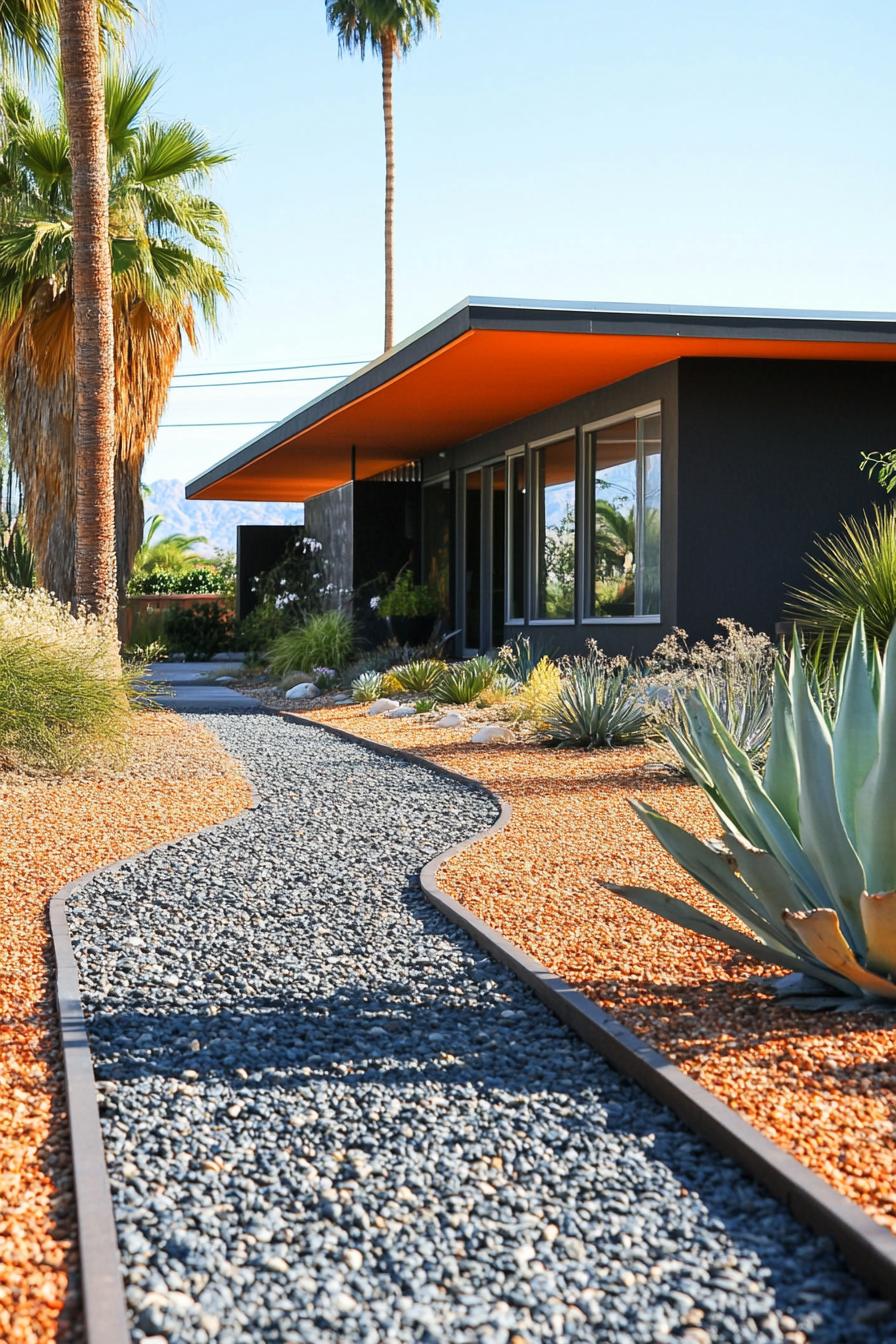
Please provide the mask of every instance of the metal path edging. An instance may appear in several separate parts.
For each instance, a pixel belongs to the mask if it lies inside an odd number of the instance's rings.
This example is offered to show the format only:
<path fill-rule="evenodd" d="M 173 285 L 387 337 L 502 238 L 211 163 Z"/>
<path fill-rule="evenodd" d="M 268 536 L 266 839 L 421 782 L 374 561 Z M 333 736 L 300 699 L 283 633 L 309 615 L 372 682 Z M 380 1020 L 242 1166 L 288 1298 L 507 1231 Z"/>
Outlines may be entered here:
<path fill-rule="evenodd" d="M 49 901 L 49 920 L 56 970 L 56 990 L 74 1184 L 82 1308 L 86 1344 L 132 1344 L 127 1316 L 111 1190 L 105 1156 L 94 1071 L 66 909 L 67 899 L 96 877 L 116 871 L 128 863 L 232 826 L 260 805 L 253 783 L 243 776 L 250 792 L 250 804 L 233 816 L 172 841 L 167 841 L 90 871 L 64 885 Z"/>
<path fill-rule="evenodd" d="M 461 783 L 479 788 L 497 804 L 500 813 L 495 823 L 472 839 L 453 845 L 429 861 L 420 871 L 420 885 L 430 902 L 532 990 L 552 1012 L 621 1073 L 629 1077 L 679 1117 L 695 1133 L 738 1164 L 789 1209 L 793 1216 L 816 1232 L 832 1239 L 857 1277 L 885 1297 L 896 1303 L 896 1236 L 874 1220 L 854 1202 L 759 1131 L 744 1118 L 586 996 L 528 954 L 442 889 L 438 881 L 438 870 L 454 855 L 504 829 L 512 818 L 512 809 L 496 792 L 475 779 L 406 750 L 390 746 L 306 716 L 282 711 L 284 715 L 394 758 L 408 761 Z"/>

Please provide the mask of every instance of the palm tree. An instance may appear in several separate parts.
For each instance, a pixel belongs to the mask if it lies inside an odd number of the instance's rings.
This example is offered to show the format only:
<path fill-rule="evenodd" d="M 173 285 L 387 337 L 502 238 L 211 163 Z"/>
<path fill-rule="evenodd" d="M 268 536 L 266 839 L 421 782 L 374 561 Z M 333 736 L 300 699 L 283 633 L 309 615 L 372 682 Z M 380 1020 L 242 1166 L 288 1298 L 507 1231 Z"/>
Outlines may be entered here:
<path fill-rule="evenodd" d="M 193 552 L 193 546 L 208 545 L 208 539 L 202 535 L 189 535 L 181 533 L 171 533 L 155 539 L 164 522 L 162 514 L 156 514 L 147 520 L 144 539 L 134 557 L 133 572 L 148 574 L 160 569 L 181 570 L 188 568 L 192 564 L 202 564 L 205 557 Z"/>
<path fill-rule="evenodd" d="M 118 588 L 122 592 L 143 533 L 143 499 L 139 485 L 146 448 L 155 435 L 184 338 L 195 344 L 197 311 L 213 325 L 220 301 L 229 298 L 224 211 L 199 190 L 216 166 L 230 159 L 187 122 L 163 124 L 144 114 L 159 75 L 153 70 L 116 68 L 105 72 L 104 91 L 109 170 L 107 243 L 111 260 L 115 410 L 112 445 Z M 96 501 L 113 488 L 99 454 L 93 454 L 95 499 L 80 471 L 77 499 L 72 485 L 79 454 L 85 453 L 81 398 L 76 405 L 77 288 L 74 275 L 72 167 L 67 129 L 60 107 L 48 122 L 20 91 L 8 83 L 0 91 L 0 118 L 7 131 L 0 159 L 0 369 L 13 461 L 24 486 L 28 527 L 43 583 L 64 600 L 94 596 L 83 588 L 83 570 L 77 575 L 71 523 L 77 511 L 112 513 Z M 105 586 L 109 566 L 91 571 Z"/>
<path fill-rule="evenodd" d="M 336 31 L 340 53 L 358 51 L 363 60 L 368 47 L 381 57 L 386 172 L 385 179 L 385 318 L 384 349 L 388 351 L 394 343 L 394 193 L 395 183 L 393 105 L 393 62 L 409 51 L 420 39 L 428 26 L 439 26 L 439 0 L 326 0 L 327 21 L 330 28 Z"/>
<path fill-rule="evenodd" d="M 0 61 L 49 62 L 58 36 L 63 91 L 70 125 L 73 190 L 72 268 L 78 279 L 75 288 L 74 354 L 77 412 L 75 433 L 80 451 L 75 461 L 77 504 L 75 519 L 77 588 L 80 599 L 94 610 L 111 609 L 116 593 L 113 478 L 114 392 L 112 350 L 112 304 L 108 242 L 107 170 L 100 49 L 102 38 L 118 36 L 134 14 L 133 0 L 0 0 Z"/>

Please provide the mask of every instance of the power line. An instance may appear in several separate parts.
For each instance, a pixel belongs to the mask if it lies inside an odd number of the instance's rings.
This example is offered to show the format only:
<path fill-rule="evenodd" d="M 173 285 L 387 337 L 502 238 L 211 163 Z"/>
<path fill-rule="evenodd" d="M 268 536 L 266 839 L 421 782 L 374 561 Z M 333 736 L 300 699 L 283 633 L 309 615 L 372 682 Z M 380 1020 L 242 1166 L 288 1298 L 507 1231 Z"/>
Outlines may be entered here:
<path fill-rule="evenodd" d="M 260 385 L 271 385 L 312 381 L 334 380 L 342 376 L 337 374 L 328 374 L 312 376 L 301 376 L 288 378 L 245 380 L 221 383 L 203 383 L 179 386 L 170 390 L 187 390 L 191 391 L 218 388 L 238 387 Z"/>
<path fill-rule="evenodd" d="M 275 421 L 240 421 L 238 422 L 207 422 L 169 423 L 159 424 L 158 429 L 171 429 L 175 428 L 182 429 L 217 427 L 254 426 L 270 426 L 279 422 Z"/>
<path fill-rule="evenodd" d="M 285 372 L 327 367 L 345 367 L 367 363 L 367 359 L 356 361 L 333 361 L 286 366 L 263 366 L 252 368 L 247 368 L 220 370 L 208 370 L 191 373 L 177 373 L 172 376 L 176 379 L 185 378 L 196 378 L 210 376 L 224 376 L 234 374 L 265 372 Z"/>

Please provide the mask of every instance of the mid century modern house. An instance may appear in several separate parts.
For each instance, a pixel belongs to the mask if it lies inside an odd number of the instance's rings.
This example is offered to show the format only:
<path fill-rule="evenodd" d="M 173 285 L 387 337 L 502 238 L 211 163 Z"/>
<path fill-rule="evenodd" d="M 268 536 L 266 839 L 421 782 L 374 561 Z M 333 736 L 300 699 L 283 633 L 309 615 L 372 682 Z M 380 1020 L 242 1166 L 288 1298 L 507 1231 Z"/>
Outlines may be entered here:
<path fill-rule="evenodd" d="M 781 615 L 786 586 L 804 578 L 803 557 L 815 534 L 835 528 L 840 515 L 861 511 L 880 492 L 859 470 L 860 453 L 896 448 L 896 314 L 681 308 L 470 298 L 189 483 L 188 498 L 306 501 L 306 532 L 321 539 L 341 586 L 350 587 L 410 561 L 441 595 L 449 628 L 458 628 L 457 652 L 491 648 L 524 629 L 553 649 L 574 649 L 591 636 L 611 652 L 646 653 L 675 625 L 694 637 L 710 637 L 717 617 L 732 616 L 770 633 Z"/>

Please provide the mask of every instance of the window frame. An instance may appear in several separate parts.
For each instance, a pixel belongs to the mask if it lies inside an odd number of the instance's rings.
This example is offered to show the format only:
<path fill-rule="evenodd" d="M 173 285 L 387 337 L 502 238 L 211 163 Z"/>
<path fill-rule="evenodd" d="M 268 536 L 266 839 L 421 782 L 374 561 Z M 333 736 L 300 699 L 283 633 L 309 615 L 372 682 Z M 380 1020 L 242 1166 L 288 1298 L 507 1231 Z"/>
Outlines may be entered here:
<path fill-rule="evenodd" d="M 579 425 L 572 425 L 565 429 L 528 443 L 527 495 L 530 499 L 528 532 L 529 546 L 527 609 L 529 613 L 528 625 L 557 627 L 575 626 L 581 598 L 578 565 L 575 560 L 579 553 L 580 543 L 579 537 L 580 529 L 579 484 L 581 456 L 580 447 L 581 442 Z M 535 490 L 537 453 L 552 444 L 573 438 L 575 446 L 574 519 L 575 524 L 573 614 L 568 618 L 543 617 L 538 614 L 540 601 L 538 540 L 540 531 L 542 505 L 541 492 Z"/>
<path fill-rule="evenodd" d="M 637 614 L 622 616 L 596 616 L 588 612 L 589 595 L 591 591 L 593 568 L 594 493 L 593 488 L 594 466 L 594 442 L 591 436 L 594 432 L 631 419 L 638 420 L 657 414 L 661 417 L 660 481 L 661 499 L 661 540 L 662 536 L 662 511 L 664 415 L 662 399 L 657 399 L 581 426 L 584 456 L 584 488 L 585 532 L 583 546 L 583 579 L 581 586 L 580 622 L 584 625 L 657 625 L 662 623 L 662 614 Z M 639 499 L 643 496 L 643 453 L 636 464 Z M 662 605 L 663 581 L 662 554 L 660 560 L 660 605 Z M 639 536 L 643 525 L 643 519 L 639 515 L 638 524 Z"/>

